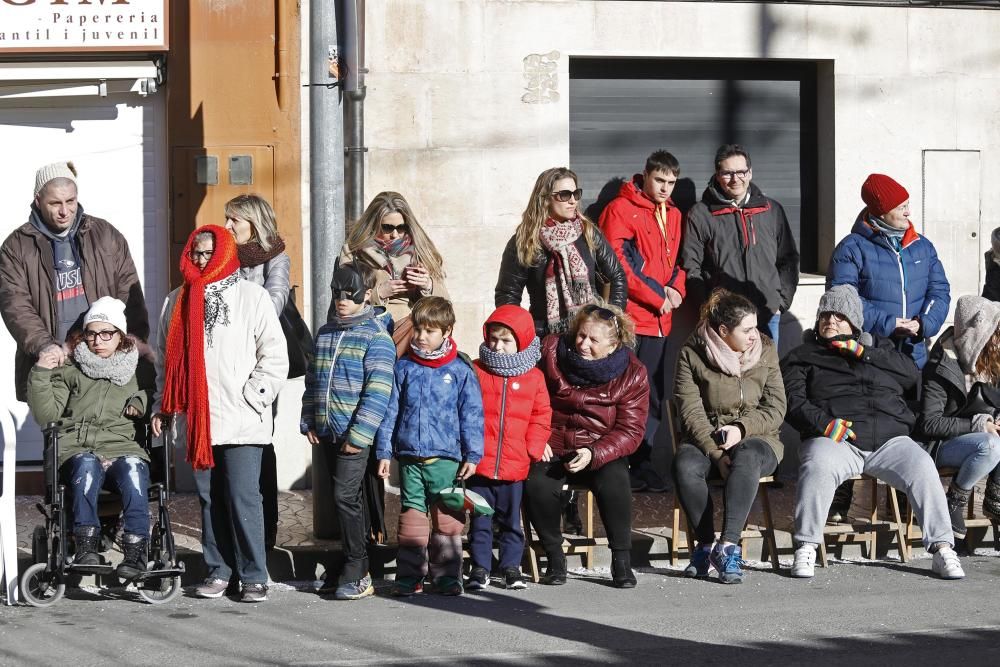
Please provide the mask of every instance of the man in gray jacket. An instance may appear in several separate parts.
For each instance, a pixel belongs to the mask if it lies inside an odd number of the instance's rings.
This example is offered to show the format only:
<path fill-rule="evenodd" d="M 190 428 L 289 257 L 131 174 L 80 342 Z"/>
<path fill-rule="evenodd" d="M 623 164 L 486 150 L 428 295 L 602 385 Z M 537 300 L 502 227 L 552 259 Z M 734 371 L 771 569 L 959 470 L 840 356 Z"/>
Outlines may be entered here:
<path fill-rule="evenodd" d="M 42 352 L 52 351 L 65 361 L 64 343 L 67 335 L 93 302 L 103 296 L 111 296 L 125 302 L 128 331 L 142 341 L 148 339 L 149 325 L 142 289 L 126 240 L 110 223 L 86 214 L 77 199 L 76 169 L 70 161 L 45 165 L 36 172 L 35 190 L 28 220 L 9 235 L 0 248 L 0 313 L 17 346 L 15 357 L 15 383 L 17 400 L 25 400 L 28 370 Z"/>
<path fill-rule="evenodd" d="M 725 144 L 718 149 L 715 159 L 715 172 L 701 198 L 687 213 L 681 259 L 687 274 L 688 299 L 700 304 L 712 289 L 721 286 L 746 297 L 758 307 L 758 328 L 777 343 L 780 314 L 789 308 L 797 287 L 799 254 L 785 213 L 780 203 L 768 197 L 754 184 L 749 153 L 739 144 Z"/>

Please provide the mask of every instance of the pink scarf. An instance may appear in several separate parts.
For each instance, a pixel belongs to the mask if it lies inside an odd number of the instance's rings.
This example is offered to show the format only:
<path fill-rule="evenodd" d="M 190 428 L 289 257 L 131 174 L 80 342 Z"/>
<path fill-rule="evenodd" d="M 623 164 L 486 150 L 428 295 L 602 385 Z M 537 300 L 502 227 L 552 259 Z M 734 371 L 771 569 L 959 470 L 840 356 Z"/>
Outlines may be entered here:
<path fill-rule="evenodd" d="M 568 324 L 580 308 L 595 301 L 589 271 L 583 258 L 575 245 L 575 241 L 584 233 L 582 219 L 577 219 L 558 223 L 550 218 L 540 229 L 540 240 L 548 255 L 545 277 L 545 286 L 548 328 L 548 333 L 562 333 L 568 329 Z"/>
<path fill-rule="evenodd" d="M 734 377 L 738 377 L 758 363 L 762 355 L 762 345 L 760 337 L 755 340 L 753 345 L 742 353 L 734 351 L 707 322 L 702 322 L 698 325 L 697 333 L 705 342 L 706 355 L 709 363 L 722 373 Z"/>

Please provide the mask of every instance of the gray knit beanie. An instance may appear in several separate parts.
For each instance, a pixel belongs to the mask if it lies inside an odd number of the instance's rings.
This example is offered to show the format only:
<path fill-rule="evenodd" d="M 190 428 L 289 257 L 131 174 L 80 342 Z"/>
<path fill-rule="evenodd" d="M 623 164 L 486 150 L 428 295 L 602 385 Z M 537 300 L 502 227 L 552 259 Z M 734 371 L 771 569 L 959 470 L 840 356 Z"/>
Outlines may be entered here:
<path fill-rule="evenodd" d="M 863 331 L 864 320 L 863 315 L 863 305 L 857 291 L 853 285 L 841 284 L 832 287 L 824 293 L 820 299 L 817 314 L 817 320 L 822 312 L 834 312 L 843 315 L 857 332 Z"/>
<path fill-rule="evenodd" d="M 976 364 L 982 351 L 1000 325 L 1000 304 L 979 296 L 967 295 L 958 298 L 954 321 L 954 347 L 963 372 L 970 375 L 974 374 Z"/>
<path fill-rule="evenodd" d="M 37 195 L 44 187 L 50 181 L 57 178 L 66 178 L 76 183 L 77 178 L 77 174 L 75 166 L 72 162 L 62 162 L 50 163 L 40 168 L 36 171 L 35 186 L 34 194 Z"/>

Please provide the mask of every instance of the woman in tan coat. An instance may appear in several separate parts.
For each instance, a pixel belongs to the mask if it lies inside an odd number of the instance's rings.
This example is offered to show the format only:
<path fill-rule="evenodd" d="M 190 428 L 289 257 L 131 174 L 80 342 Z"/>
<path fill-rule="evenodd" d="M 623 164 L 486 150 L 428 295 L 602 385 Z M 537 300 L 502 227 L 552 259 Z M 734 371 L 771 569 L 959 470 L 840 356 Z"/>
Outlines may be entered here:
<path fill-rule="evenodd" d="M 425 296 L 449 297 L 444 284 L 443 259 L 434 244 L 422 228 L 404 197 L 396 192 L 384 191 L 374 197 L 358 221 L 353 225 L 340 254 L 339 263 L 363 262 L 375 271 L 375 285 L 372 291 L 372 306 L 385 306 L 394 321 L 393 339 L 400 354 L 408 349 L 411 326 L 409 322 L 410 311 L 417 300 Z"/>
<path fill-rule="evenodd" d="M 702 307 L 700 323 L 680 352 L 675 380 L 675 395 L 678 406 L 681 437 L 674 459 L 673 470 L 679 500 L 695 531 L 698 544 L 684 573 L 688 577 L 708 577 L 710 566 L 715 568 L 722 583 L 742 583 L 742 553 L 738 543 L 758 488 L 759 478 L 774 473 L 784 452 L 778 434 L 787 407 L 775 344 L 757 330 L 756 307 L 744 297 L 716 288 Z M 719 541 L 715 542 L 712 501 L 706 479 L 714 473 L 726 481 L 723 529 Z"/>

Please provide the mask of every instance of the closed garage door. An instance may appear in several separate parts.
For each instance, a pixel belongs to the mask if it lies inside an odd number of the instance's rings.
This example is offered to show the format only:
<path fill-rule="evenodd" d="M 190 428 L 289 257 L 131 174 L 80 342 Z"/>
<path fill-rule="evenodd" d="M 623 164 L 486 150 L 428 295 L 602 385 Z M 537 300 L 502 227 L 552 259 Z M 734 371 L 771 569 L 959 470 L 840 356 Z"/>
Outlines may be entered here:
<path fill-rule="evenodd" d="M 621 181 L 642 170 L 646 156 L 656 149 L 667 149 L 680 160 L 682 175 L 673 198 L 684 211 L 699 198 L 714 170 L 713 158 L 717 147 L 725 143 L 742 143 L 751 154 L 755 183 L 784 206 L 802 255 L 802 270 L 816 269 L 816 154 L 816 65 L 808 62 L 686 61 L 670 60 L 576 58 L 570 60 L 570 158 L 585 191 L 583 206 L 596 219 L 605 204 L 616 195 Z"/>

